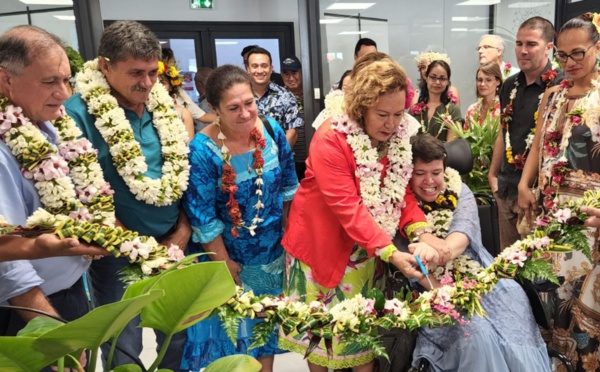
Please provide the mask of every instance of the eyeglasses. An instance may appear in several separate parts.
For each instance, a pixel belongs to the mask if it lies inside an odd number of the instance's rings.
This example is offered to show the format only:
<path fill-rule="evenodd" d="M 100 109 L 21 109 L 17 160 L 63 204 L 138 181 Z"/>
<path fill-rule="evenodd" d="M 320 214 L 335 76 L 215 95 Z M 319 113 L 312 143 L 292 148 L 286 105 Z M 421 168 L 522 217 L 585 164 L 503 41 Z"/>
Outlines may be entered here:
<path fill-rule="evenodd" d="M 480 45 L 482 46 L 478 46 L 476 49 L 477 52 L 481 51 L 482 49 L 485 50 L 492 49 L 496 49 L 500 50 L 501 49 L 490 45 Z"/>
<path fill-rule="evenodd" d="M 588 50 L 596 44 L 594 44 L 589 46 L 589 47 L 582 51 L 577 51 L 570 54 L 567 54 L 563 52 L 557 52 L 555 56 L 558 62 L 561 63 L 566 63 L 569 57 L 570 58 L 575 62 L 582 61 L 585 57 L 585 55 Z"/>
<path fill-rule="evenodd" d="M 476 79 L 476 84 L 481 85 L 488 85 L 492 84 L 495 80 L 493 79 Z"/>
<path fill-rule="evenodd" d="M 427 79 L 434 83 L 437 82 L 444 83 L 448 81 L 449 81 L 449 79 L 445 77 L 429 76 L 427 76 Z"/>

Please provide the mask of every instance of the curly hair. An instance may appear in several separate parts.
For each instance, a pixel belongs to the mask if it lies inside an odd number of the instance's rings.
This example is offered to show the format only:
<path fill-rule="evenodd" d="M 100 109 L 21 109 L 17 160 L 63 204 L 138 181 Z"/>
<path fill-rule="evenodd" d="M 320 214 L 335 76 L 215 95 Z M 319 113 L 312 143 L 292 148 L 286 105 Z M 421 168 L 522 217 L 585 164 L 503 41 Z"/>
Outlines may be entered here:
<path fill-rule="evenodd" d="M 376 105 L 381 95 L 403 91 L 407 90 L 407 76 L 403 68 L 396 62 L 390 58 L 373 62 L 363 67 L 354 74 L 348 86 L 348 90 L 345 97 L 346 112 L 349 118 L 355 121 L 364 127 L 364 117 L 367 109 Z"/>

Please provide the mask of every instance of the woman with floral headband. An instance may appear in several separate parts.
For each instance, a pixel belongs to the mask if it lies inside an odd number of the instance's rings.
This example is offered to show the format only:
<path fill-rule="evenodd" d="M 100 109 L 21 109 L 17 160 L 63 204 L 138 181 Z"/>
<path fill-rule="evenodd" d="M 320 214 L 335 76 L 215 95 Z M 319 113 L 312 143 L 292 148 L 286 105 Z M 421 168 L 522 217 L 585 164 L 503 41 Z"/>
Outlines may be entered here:
<path fill-rule="evenodd" d="M 457 98 L 450 91 L 450 82 L 451 72 L 449 64 L 442 60 L 437 60 L 430 63 L 425 72 L 425 83 L 420 83 L 420 92 L 417 104 L 413 105 L 410 110 L 411 115 L 421 122 L 421 133 L 428 133 L 444 142 L 452 140 L 455 136 L 454 132 L 447 127 L 446 123 L 453 123 L 462 119 L 460 109 Z"/>
<path fill-rule="evenodd" d="M 436 238 L 427 233 L 425 219 L 407 185 L 412 168 L 408 124 L 405 116 L 407 88 L 407 77 L 402 68 L 388 57 L 371 63 L 356 71 L 349 83 L 345 95 L 345 113 L 328 119 L 320 126 L 312 140 L 306 174 L 291 207 L 288 227 L 282 243 L 287 253 L 286 264 L 286 295 L 297 296 L 307 303 L 318 300 L 330 307 L 344 300 L 366 292 L 377 285 L 376 281 L 381 275 L 377 269 L 381 260 L 391 262 L 409 277 L 423 277 L 415 268 L 416 262 L 412 255 L 398 251 L 391 240 L 398 230 L 414 239 Z M 333 357 L 329 357 L 323 342 L 307 358 L 311 371 L 325 371 L 329 368 L 335 369 L 352 368 L 356 371 L 372 371 L 374 354 L 371 350 L 348 350 L 345 345 L 333 340 Z M 280 347 L 304 354 L 310 343 L 311 336 L 305 332 L 280 335 Z M 437 252 L 430 252 L 429 261 L 438 260 Z"/>
<path fill-rule="evenodd" d="M 450 59 L 446 53 L 430 52 L 425 52 L 418 55 L 415 59 L 416 64 L 419 72 L 420 78 L 418 82 L 418 87 L 415 95 L 411 101 L 411 106 L 417 104 L 421 89 L 426 83 L 426 72 L 428 67 L 430 63 L 437 60 L 441 60 L 445 62 L 450 66 Z M 460 98 L 458 90 L 456 87 L 451 85 L 449 88 L 449 92 L 455 97 L 457 104 L 460 104 Z"/>
<path fill-rule="evenodd" d="M 291 149 L 280 126 L 272 118 L 259 118 L 250 75 L 236 66 L 224 65 L 214 70 L 206 80 L 206 96 L 210 107 L 219 119 L 196 135 L 190 145 L 190 184 L 184 200 L 184 206 L 193 230 L 191 251 L 197 250 L 215 253 L 205 258 L 225 262 L 237 284 L 258 295 L 264 294 L 279 295 L 282 291 L 284 263 L 284 252 L 280 243 L 288 207 L 298 187 Z M 276 333 L 265 346 L 249 350 L 253 327 L 257 321 L 248 319 L 240 323 L 237 345 L 233 344 L 227 336 L 216 315 L 188 328 L 188 339 L 183 353 L 182 369 L 197 371 L 216 359 L 231 354 L 248 353 L 262 363 L 264 372 L 272 370 L 273 355 L 282 352 L 277 347 Z"/>
<path fill-rule="evenodd" d="M 160 82 L 167 90 L 171 97 L 176 97 L 181 86 L 183 77 L 181 75 L 175 64 L 164 61 L 159 61 L 159 66 L 157 74 Z M 189 134 L 190 141 L 194 135 L 194 126 L 193 119 L 189 110 L 179 104 L 174 99 L 175 108 L 180 118 L 184 123 Z"/>
<path fill-rule="evenodd" d="M 500 116 L 500 103 L 498 95 L 503 82 L 502 76 L 502 72 L 499 65 L 495 62 L 491 62 L 483 64 L 479 67 L 476 73 L 476 90 L 478 101 L 469 106 L 465 118 L 465 129 L 472 125 L 482 125 L 487 118 L 494 118 Z"/>
<path fill-rule="evenodd" d="M 568 76 L 560 85 L 547 90 L 542 100 L 534 141 L 519 184 L 519 207 L 529 215 L 531 210 L 538 210 L 537 201 L 530 188 L 539 176 L 538 185 L 543 210 L 554 210 L 556 203 L 580 198 L 585 190 L 598 190 L 600 186 L 600 80 L 598 69 L 598 58 L 600 54 L 600 14 L 587 13 L 570 20 L 563 25 L 558 36 L 555 57 Z M 600 335 L 598 331 L 600 324 L 600 257 L 598 232 L 595 228 L 588 231 L 589 254 L 585 255 L 577 251 L 564 255 L 553 255 L 554 270 L 565 280 L 558 290 L 549 296 L 548 307 L 552 309 L 554 322 L 551 345 L 571 359 L 577 371 L 600 371 Z"/>
<path fill-rule="evenodd" d="M 481 298 L 481 305 L 488 315 L 484 317 L 474 316 L 466 323 L 444 328 L 419 328 L 416 347 L 413 356 L 413 365 L 418 366 L 423 358 L 430 363 L 430 371 L 490 371 L 499 372 L 522 371 L 550 371 L 550 361 L 526 295 L 521 286 L 511 279 L 504 279 L 499 281 L 493 291 Z M 494 260 L 482 244 L 477 207 L 474 196 L 455 170 L 446 167 L 447 154 L 442 142 L 427 134 L 420 134 L 411 138 L 414 168 L 410 186 L 438 237 L 445 239 L 446 248 L 451 252 L 451 259 L 442 266 L 430 266 L 430 281 L 422 280 L 418 283 L 429 291 L 431 282 L 436 289 L 442 284 L 452 284 L 452 273 L 457 269 L 467 277 L 470 270 L 489 266 Z M 432 248 L 424 243 L 408 245 L 411 252 L 423 258 Z"/>

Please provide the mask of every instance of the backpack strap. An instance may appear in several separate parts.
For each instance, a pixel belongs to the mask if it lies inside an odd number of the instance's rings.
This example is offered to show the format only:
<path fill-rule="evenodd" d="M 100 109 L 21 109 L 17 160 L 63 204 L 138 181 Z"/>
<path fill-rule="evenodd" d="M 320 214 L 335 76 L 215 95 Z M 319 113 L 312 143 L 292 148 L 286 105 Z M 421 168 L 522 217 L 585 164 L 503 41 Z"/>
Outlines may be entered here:
<path fill-rule="evenodd" d="M 262 122 L 266 129 L 268 133 L 274 141 L 275 139 L 274 131 L 273 129 L 265 115 L 259 114 L 258 116 Z"/>

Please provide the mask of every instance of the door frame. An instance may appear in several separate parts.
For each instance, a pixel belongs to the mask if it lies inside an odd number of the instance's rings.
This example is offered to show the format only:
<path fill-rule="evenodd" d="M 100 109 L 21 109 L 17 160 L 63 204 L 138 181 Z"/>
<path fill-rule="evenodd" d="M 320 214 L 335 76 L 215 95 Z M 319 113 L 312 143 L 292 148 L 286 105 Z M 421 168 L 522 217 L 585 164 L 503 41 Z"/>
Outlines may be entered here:
<path fill-rule="evenodd" d="M 195 43 L 198 65 L 216 68 L 216 56 L 215 39 L 222 38 L 252 39 L 261 38 L 277 38 L 279 42 L 279 52 L 280 56 L 295 54 L 295 46 L 293 22 L 207 22 L 185 21 L 181 22 L 165 21 L 138 21 L 148 27 L 160 38 L 193 38 Z M 114 22 L 114 20 L 104 20 L 105 27 Z"/>

